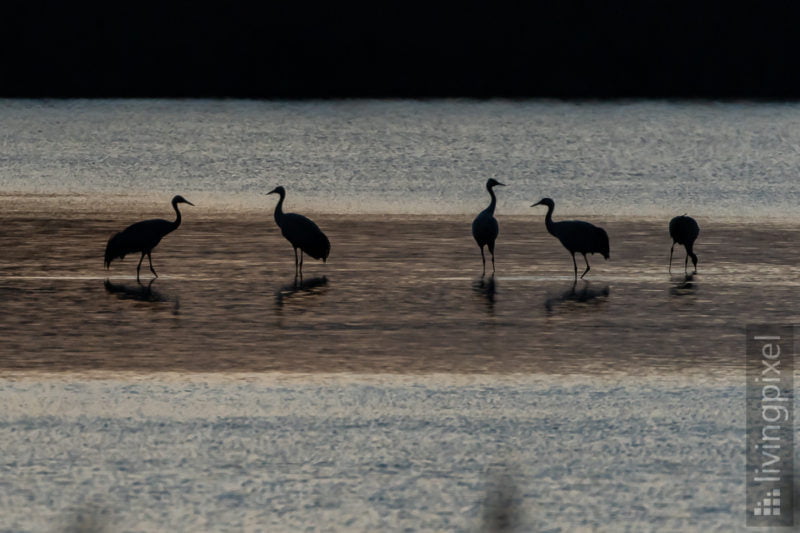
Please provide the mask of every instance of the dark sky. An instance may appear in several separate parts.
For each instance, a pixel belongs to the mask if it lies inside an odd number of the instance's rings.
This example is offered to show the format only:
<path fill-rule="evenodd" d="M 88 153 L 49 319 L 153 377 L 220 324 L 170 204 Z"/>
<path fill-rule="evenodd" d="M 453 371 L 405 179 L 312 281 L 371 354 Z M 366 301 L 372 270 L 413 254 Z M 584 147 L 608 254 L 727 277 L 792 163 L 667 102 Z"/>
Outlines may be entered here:
<path fill-rule="evenodd" d="M 800 98 L 800 10 L 789 3 L 753 2 L 741 7 L 699 0 L 689 4 L 660 1 L 596 2 L 526 2 L 513 9 L 496 2 L 464 3 L 451 9 L 382 2 L 367 10 L 328 4 L 265 1 L 258 9 L 229 2 L 204 8 L 195 3 L 154 4 L 137 2 L 96 10 L 64 3 L 23 2 L 5 14 L 0 25 L 2 68 L 1 97 L 204 97 L 300 98 L 307 97 L 531 97 L 590 98 L 623 97 Z"/>

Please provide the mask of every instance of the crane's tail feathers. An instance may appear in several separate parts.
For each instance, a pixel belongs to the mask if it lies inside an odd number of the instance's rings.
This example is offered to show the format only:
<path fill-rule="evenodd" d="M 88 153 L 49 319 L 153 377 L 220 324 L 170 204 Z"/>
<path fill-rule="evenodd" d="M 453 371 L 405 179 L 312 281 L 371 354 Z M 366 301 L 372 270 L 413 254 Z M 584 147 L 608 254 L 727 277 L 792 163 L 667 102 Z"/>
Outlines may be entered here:
<path fill-rule="evenodd" d="M 107 244 L 104 257 L 104 264 L 106 269 L 108 269 L 113 260 L 119 258 L 120 260 L 124 258 L 127 252 L 121 237 L 121 231 L 110 238 Z"/>
<path fill-rule="evenodd" d="M 603 256 L 607 261 L 610 257 L 610 250 L 609 239 L 607 234 L 605 230 L 601 228 L 597 228 L 596 235 L 596 241 L 598 244 L 598 250 Z"/>

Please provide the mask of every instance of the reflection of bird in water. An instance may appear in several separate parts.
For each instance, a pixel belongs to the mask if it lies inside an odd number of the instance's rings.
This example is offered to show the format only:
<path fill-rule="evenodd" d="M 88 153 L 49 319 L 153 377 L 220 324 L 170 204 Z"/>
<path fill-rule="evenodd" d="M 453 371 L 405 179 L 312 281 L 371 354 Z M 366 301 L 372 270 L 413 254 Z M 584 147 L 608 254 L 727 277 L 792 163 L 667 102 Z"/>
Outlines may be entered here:
<path fill-rule="evenodd" d="M 295 275 L 302 277 L 303 252 L 315 259 L 322 259 L 325 263 L 330 253 L 330 242 L 326 236 L 313 221 L 302 215 L 291 213 L 284 213 L 282 207 L 286 193 L 284 187 L 278 186 L 267 194 L 277 193 L 281 196 L 275 208 L 274 217 L 277 224 L 280 228 L 283 236 L 290 242 L 294 249 L 295 257 Z M 300 249 L 299 264 L 298 260 L 298 249 Z"/>
<path fill-rule="evenodd" d="M 573 302 L 582 304 L 591 302 L 600 297 L 607 297 L 610 293 L 610 287 L 606 286 L 599 290 L 590 288 L 588 284 L 579 290 L 576 290 L 577 280 L 568 289 L 558 296 L 549 298 L 545 301 L 545 307 L 548 312 L 552 311 L 554 306 L 566 302 Z"/>
<path fill-rule="evenodd" d="M 315 292 L 314 289 L 328 285 L 328 279 L 325 275 L 321 277 L 317 277 L 306 280 L 296 277 L 293 283 L 284 286 L 276 292 L 276 302 L 279 306 L 283 304 L 285 299 L 297 294 L 308 293 L 310 294 Z"/>
<path fill-rule="evenodd" d="M 168 297 L 159 292 L 152 289 L 154 278 L 146 286 L 140 283 L 135 286 L 131 285 L 117 284 L 113 283 L 106 279 L 104 283 L 104 287 L 108 293 L 115 294 L 119 297 L 125 299 L 132 299 L 149 302 L 166 302 L 171 300 Z"/>
<path fill-rule="evenodd" d="M 487 246 L 492 256 L 492 270 L 493 274 L 495 270 L 494 247 L 499 231 L 499 227 L 494 215 L 496 204 L 496 197 L 492 187 L 505 185 L 490 177 L 486 184 L 486 188 L 490 195 L 491 201 L 488 207 L 482 211 L 478 215 L 474 220 L 472 226 L 472 233 L 481 251 L 483 266 L 483 275 L 485 275 L 485 261 L 484 246 Z"/>
<path fill-rule="evenodd" d="M 486 299 L 490 312 L 494 309 L 496 290 L 496 283 L 495 278 L 493 275 L 488 278 L 482 277 L 473 283 L 473 290 L 477 293 L 481 295 Z"/>
<path fill-rule="evenodd" d="M 693 282 L 694 274 L 688 274 L 681 279 L 682 280 L 669 289 L 671 294 L 677 296 L 692 294 L 695 292 L 696 288 Z"/>
<path fill-rule="evenodd" d="M 145 255 L 148 257 L 150 269 L 154 276 L 159 277 L 153 267 L 151 255 L 153 249 L 158 245 L 162 238 L 178 228 L 181 223 L 181 214 L 176 204 L 181 203 L 193 204 L 179 195 L 173 198 L 171 203 L 176 213 L 176 220 L 172 222 L 161 219 L 146 220 L 131 225 L 124 230 L 116 234 L 109 239 L 105 252 L 105 268 L 109 268 L 112 261 L 117 258 L 122 259 L 128 254 L 140 252 L 141 256 L 137 268 L 137 282 L 139 278 L 141 264 Z"/>
<path fill-rule="evenodd" d="M 693 245 L 699 234 L 699 226 L 694 218 L 684 215 L 674 217 L 669 224 L 669 232 L 673 242 L 670 253 L 669 270 L 671 274 L 671 265 L 675 243 L 684 246 L 686 250 L 685 267 L 685 273 L 687 270 L 689 256 L 692 260 L 695 274 L 697 270 L 698 257 L 693 253 Z"/>
<path fill-rule="evenodd" d="M 577 265 L 575 259 L 575 252 L 582 254 L 586 263 L 586 269 L 580 277 L 583 278 L 590 269 L 586 253 L 601 253 L 606 260 L 610 258 L 608 234 L 604 230 L 587 222 L 574 220 L 555 222 L 551 219 L 554 208 L 554 201 L 549 198 L 545 198 L 530 206 L 543 205 L 548 207 L 545 222 L 548 232 L 558 238 L 564 247 L 572 254 L 575 276 L 577 280 Z"/>

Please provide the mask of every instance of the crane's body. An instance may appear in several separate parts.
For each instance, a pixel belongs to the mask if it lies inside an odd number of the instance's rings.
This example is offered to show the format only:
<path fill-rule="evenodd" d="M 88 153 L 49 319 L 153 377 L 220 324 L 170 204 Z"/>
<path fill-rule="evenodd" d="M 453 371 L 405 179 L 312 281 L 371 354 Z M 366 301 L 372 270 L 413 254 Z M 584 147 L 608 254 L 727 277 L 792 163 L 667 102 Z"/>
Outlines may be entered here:
<path fill-rule="evenodd" d="M 698 258 L 693 251 L 693 245 L 699 234 L 699 226 L 694 218 L 685 215 L 673 217 L 669 224 L 669 232 L 673 242 L 670 253 L 669 270 L 671 274 L 671 265 L 675 244 L 679 244 L 684 246 L 686 251 L 685 266 L 685 273 L 688 266 L 688 260 L 691 256 L 695 273 L 697 269 Z"/>
<path fill-rule="evenodd" d="M 577 264 L 575 258 L 575 253 L 582 253 L 586 264 L 586 268 L 582 275 L 581 279 L 589 272 L 590 268 L 586 254 L 600 253 L 607 261 L 610 256 L 610 251 L 608 235 L 604 229 L 584 221 L 572 220 L 556 222 L 552 220 L 552 214 L 554 210 L 554 201 L 549 198 L 545 198 L 530 207 L 543 204 L 549 208 L 545 218 L 546 227 L 549 233 L 556 237 L 571 254 L 573 261 L 575 276 L 577 280 Z"/>
<path fill-rule="evenodd" d="M 279 194 L 280 198 L 275 208 L 274 216 L 276 223 L 279 227 L 283 236 L 287 239 L 294 248 L 295 256 L 295 274 L 302 276 L 303 252 L 317 260 L 322 259 L 325 263 L 330 253 L 330 243 L 327 237 L 313 221 L 303 215 L 292 213 L 284 213 L 282 207 L 286 195 L 284 187 L 278 186 L 267 194 Z M 298 263 L 298 248 L 300 251 Z"/>
<path fill-rule="evenodd" d="M 486 188 L 490 195 L 491 201 L 488 207 L 479 213 L 472 223 L 472 234 L 480 249 L 482 258 L 483 268 L 483 275 L 485 275 L 485 260 L 484 247 L 488 247 L 492 257 L 493 274 L 495 270 L 494 248 L 496 239 L 499 233 L 499 226 L 497 221 L 494 216 L 496 205 L 496 197 L 492 187 L 497 186 L 505 186 L 492 178 L 486 182 Z"/>
<path fill-rule="evenodd" d="M 140 277 L 140 269 L 144 256 L 148 257 L 151 272 L 157 277 L 158 276 L 152 265 L 151 253 L 164 237 L 179 227 L 181 223 L 181 214 L 177 206 L 178 203 L 186 203 L 190 205 L 195 205 L 178 195 L 173 198 L 171 203 L 176 213 L 176 220 L 171 222 L 163 219 L 155 219 L 138 222 L 131 225 L 122 231 L 117 233 L 110 238 L 106 247 L 104 259 L 105 268 L 108 269 L 114 259 L 123 259 L 126 255 L 134 253 L 142 253 L 137 267 L 137 282 Z"/>

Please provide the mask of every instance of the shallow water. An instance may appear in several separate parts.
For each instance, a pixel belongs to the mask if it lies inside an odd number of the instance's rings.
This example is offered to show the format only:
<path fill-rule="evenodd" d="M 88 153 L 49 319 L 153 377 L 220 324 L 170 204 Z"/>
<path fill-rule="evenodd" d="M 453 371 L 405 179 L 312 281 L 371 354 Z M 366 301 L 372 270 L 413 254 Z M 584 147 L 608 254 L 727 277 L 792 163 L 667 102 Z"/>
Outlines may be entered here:
<path fill-rule="evenodd" d="M 280 183 L 290 191 L 288 203 L 321 213 L 475 214 L 487 203 L 483 185 L 489 176 L 507 184 L 500 203 L 501 213 L 529 215 L 531 203 L 547 195 L 555 199 L 561 213 L 669 217 L 689 211 L 690 215 L 721 217 L 795 217 L 800 200 L 800 182 L 796 179 L 800 156 L 800 104 L 709 103 L 642 101 L 604 103 L 543 101 L 368 101 L 277 102 L 226 100 L 0 100 L 0 163 L 0 193 L 73 194 L 89 209 L 103 209 L 117 195 L 137 196 L 147 209 L 178 193 L 206 206 L 261 209 L 272 203 L 263 195 Z"/>
<path fill-rule="evenodd" d="M 113 263 L 109 272 L 102 270 L 102 250 L 109 234 L 151 213 L 121 213 L 97 218 L 54 212 L 43 218 L 4 217 L 0 237 L 8 245 L 0 263 L 4 319 L 0 325 L 0 367 L 5 369 L 68 370 L 82 369 L 219 371 L 496 372 L 598 373 L 603 372 L 710 372 L 741 368 L 743 327 L 749 322 L 797 322 L 800 291 L 797 243 L 799 229 L 790 225 L 760 226 L 721 224 L 700 217 L 699 273 L 688 280 L 683 274 L 683 252 L 678 249 L 672 276 L 666 271 L 670 244 L 665 223 L 637 219 L 592 220 L 609 230 L 612 259 L 590 256 L 593 267 L 586 279 L 574 284 L 570 256 L 544 228 L 542 213 L 528 218 L 501 218 L 496 277 L 481 278 L 480 254 L 471 237 L 468 217 L 358 217 L 323 215 L 315 217 L 334 243 L 328 264 L 306 260 L 303 282 L 293 280 L 293 253 L 269 215 L 203 216 L 201 208 L 186 208 L 184 225 L 160 244 L 153 256 L 160 278 L 153 280 L 144 262 L 141 285 L 135 281 L 136 257 Z"/>
<path fill-rule="evenodd" d="M 180 531 L 491 531 L 486 515 L 504 513 L 523 531 L 744 531 L 744 487 L 743 420 L 732 404 L 741 405 L 742 387 L 711 379 L 625 377 L 612 379 L 542 375 L 474 376 L 320 375 L 295 377 L 272 373 L 235 377 L 171 375 L 82 380 L 71 377 L 0 381 L 0 438 L 4 452 L 0 467 L 0 527 L 15 531 L 69 530 L 148 531 L 170 529 Z"/>
<path fill-rule="evenodd" d="M 485 509 L 492 497 L 509 489 L 522 530 L 744 530 L 744 330 L 746 323 L 800 323 L 797 154 L 800 106 L 793 104 L 462 102 L 2 101 L 0 147 L 0 426 L 0 530 L 270 530 L 471 530 L 486 526 Z M 198 205 L 184 208 L 184 224 L 157 247 L 153 261 L 161 277 L 152 282 L 145 264 L 140 284 L 135 279 L 136 256 L 101 268 L 107 237 L 139 219 L 172 216 L 167 200 L 178 192 Z M 528 207 L 544 195 L 557 199 L 556 220 L 573 215 L 603 226 L 611 238 L 611 260 L 592 255 L 588 280 L 573 284 L 570 255 L 544 230 L 544 209 Z M 263 194 L 280 182 L 288 187 L 287 209 L 312 215 L 333 242 L 329 264 L 307 260 L 303 282 L 293 279 L 293 253 L 270 217 L 275 200 Z M 489 202 L 482 184 L 491 175 L 509 184 L 499 194 L 500 234 L 495 278 L 480 277 L 480 254 L 470 234 L 471 218 Z M 668 275 L 668 219 L 686 211 L 700 222 L 698 275 L 684 277 L 681 248 Z"/>

